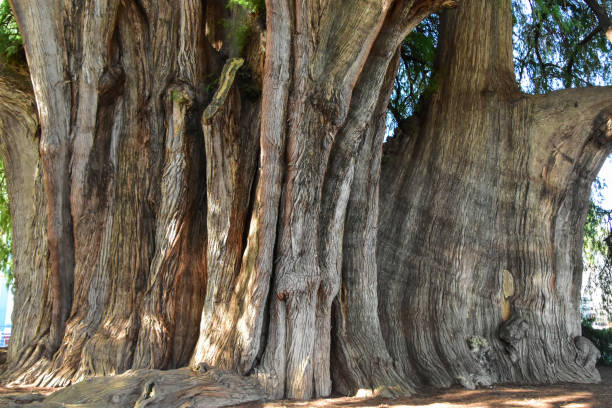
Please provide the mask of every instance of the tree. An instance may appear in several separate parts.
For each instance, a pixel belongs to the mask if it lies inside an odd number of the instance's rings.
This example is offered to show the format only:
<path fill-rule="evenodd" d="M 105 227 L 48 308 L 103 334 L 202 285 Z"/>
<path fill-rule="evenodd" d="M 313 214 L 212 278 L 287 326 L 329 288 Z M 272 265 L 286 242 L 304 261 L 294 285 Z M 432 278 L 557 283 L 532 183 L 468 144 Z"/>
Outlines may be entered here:
<path fill-rule="evenodd" d="M 6 375 L 17 381 L 49 385 L 65 385 L 93 375 L 120 373 L 130 368 L 171 368 L 202 363 L 256 377 L 271 397 L 303 398 L 361 391 L 407 394 L 423 383 L 445 386 L 458 382 L 468 387 L 500 381 L 526 382 L 597 381 L 593 345 L 580 336 L 579 301 L 582 235 L 590 182 L 611 148 L 612 89 L 585 88 L 532 97 L 521 93 L 514 79 L 512 60 L 512 14 L 509 0 L 465 0 L 442 15 L 434 85 L 416 114 L 400 126 L 401 131 L 383 147 L 386 111 L 400 59 L 399 47 L 408 33 L 428 14 L 455 4 L 447 0 L 344 1 L 292 3 L 282 0 L 232 2 L 185 0 L 173 2 L 98 0 L 44 4 L 11 1 L 23 36 L 40 124 L 40 147 L 35 127 L 3 132 L 9 146 L 18 134 L 27 134 L 29 166 L 20 170 L 35 194 L 11 194 L 11 201 L 28 211 L 14 227 L 14 245 L 23 249 L 23 261 L 16 260 L 17 294 L 21 307 L 15 314 L 17 338 L 12 341 Z M 15 123 L 38 123 L 26 104 L 13 117 Z"/>
<path fill-rule="evenodd" d="M 464 2 L 453 15 L 445 14 L 440 35 L 439 70 L 444 70 L 437 90 L 429 100 L 426 115 L 412 121 L 410 132 L 389 143 L 381 178 L 381 211 L 378 246 L 380 297 L 390 301 L 381 307 L 382 322 L 392 322 L 383 332 L 394 349 L 390 352 L 415 377 L 436 385 L 448 385 L 458 380 L 469 386 L 498 380 L 523 382 L 592 381 L 598 378 L 587 358 L 576 359 L 576 345 L 581 344 L 578 309 L 580 291 L 582 234 L 591 181 L 609 151 L 610 88 L 573 89 L 532 96 L 521 93 L 514 79 L 511 42 L 511 16 L 508 2 L 502 7 L 484 7 L 479 3 Z M 474 335 L 486 339 L 489 347 L 475 346 Z M 401 315 L 419 315 L 427 315 L 427 319 L 401 319 Z M 393 218 L 395 214 L 408 214 L 402 224 Z M 396 307 L 399 298 L 403 308 Z"/>
<path fill-rule="evenodd" d="M 527 92 L 543 93 L 562 88 L 585 86 L 602 85 L 602 79 L 612 76 L 612 60 L 609 55 L 612 48 L 612 40 L 603 35 L 606 31 L 607 11 L 595 0 L 572 0 L 568 1 L 548 0 L 533 0 L 528 2 L 522 1 L 515 1 L 513 9 L 517 24 L 515 32 L 515 40 L 516 69 L 519 82 Z"/>

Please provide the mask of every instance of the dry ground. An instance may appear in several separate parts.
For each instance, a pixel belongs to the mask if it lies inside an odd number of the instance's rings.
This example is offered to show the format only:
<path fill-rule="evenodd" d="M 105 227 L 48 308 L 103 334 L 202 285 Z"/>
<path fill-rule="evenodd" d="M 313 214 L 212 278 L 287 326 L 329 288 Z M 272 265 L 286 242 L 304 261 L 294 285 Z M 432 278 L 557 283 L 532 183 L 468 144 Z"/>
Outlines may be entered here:
<path fill-rule="evenodd" d="M 413 408 L 417 407 L 438 408 L 523 408 L 527 407 L 542 408 L 562 407 L 567 408 L 594 408 L 607 407 L 612 408 L 612 367 L 601 367 L 600 371 L 602 376 L 602 383 L 593 385 L 567 384 L 548 386 L 515 386 L 499 385 L 493 389 L 467 390 L 457 386 L 445 390 L 433 389 L 425 390 L 413 397 L 393 400 L 378 398 L 335 398 L 301 402 L 287 401 L 242 404 L 241 408 L 273 408 L 288 407 L 297 408 L 344 407 L 348 408 L 369 407 L 394 407 Z M 51 393 L 54 389 L 28 388 L 11 388 L 0 386 L 0 396 L 5 396 L 19 394 L 18 398 L 12 400 L 17 406 L 41 399 L 43 395 Z M 0 403 L 0 407 L 6 406 Z"/>
<path fill-rule="evenodd" d="M 271 403 L 255 403 L 240 405 L 244 408 L 250 408 L 263 407 L 268 408 L 291 407 L 349 407 L 353 408 L 362 407 L 394 407 L 411 408 L 416 407 L 439 408 L 461 408 L 465 407 L 474 408 L 551 408 L 555 407 L 574 408 L 612 408 L 612 367 L 601 367 L 600 371 L 602 378 L 602 383 L 593 385 L 569 384 L 546 386 L 516 386 L 498 385 L 493 389 L 467 390 L 458 386 L 443 390 L 430 389 L 412 397 L 394 400 L 382 399 L 337 398 L 300 402 L 283 401 Z"/>

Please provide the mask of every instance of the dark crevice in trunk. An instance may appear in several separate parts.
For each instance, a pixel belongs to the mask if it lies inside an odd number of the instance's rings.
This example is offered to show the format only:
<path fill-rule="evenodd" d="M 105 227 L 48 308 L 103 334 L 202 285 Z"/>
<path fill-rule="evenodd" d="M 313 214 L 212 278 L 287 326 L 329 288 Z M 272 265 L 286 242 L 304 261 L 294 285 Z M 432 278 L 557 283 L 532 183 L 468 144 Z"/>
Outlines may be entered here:
<path fill-rule="evenodd" d="M 111 0 L 102 12 L 69 3 L 31 7 L 27 0 L 14 0 L 30 59 L 42 129 L 41 156 L 47 196 L 42 196 L 41 178 L 31 182 L 36 209 L 48 208 L 23 229 L 35 244 L 18 255 L 27 261 L 16 273 L 37 299 L 30 307 L 22 291 L 18 314 L 38 327 L 15 327 L 15 343 L 9 359 L 20 381 L 64 385 L 90 376 L 117 373 L 133 368 L 166 368 L 203 363 L 258 378 L 272 397 L 307 398 L 327 395 L 332 391 L 405 395 L 421 384 L 478 386 L 501 382 L 596 381 L 594 368 L 575 361 L 576 352 L 590 348 L 578 335 L 577 305 L 581 237 L 588 184 L 609 148 L 609 89 L 572 90 L 539 97 L 520 95 L 512 76 L 510 0 L 484 5 L 480 0 L 467 0 L 444 17 L 440 40 L 440 85 L 424 104 L 419 116 L 401 123 L 398 135 L 383 145 L 385 111 L 396 70 L 393 54 L 407 33 L 426 13 L 452 2 L 437 0 L 379 2 L 346 0 L 340 9 L 329 3 L 267 0 L 265 36 L 243 7 L 225 8 L 221 1 L 182 0 L 171 5 L 145 0 L 129 3 Z M 237 54 L 240 47 L 245 64 L 236 81 L 221 75 L 222 54 Z M 222 17 L 246 23 L 251 35 L 243 48 L 234 44 Z M 70 316 L 62 333 L 66 299 L 64 292 L 74 293 Z M 225 97 L 214 101 L 210 91 L 215 81 Z M 200 118 L 211 101 L 217 103 L 215 114 Z"/>

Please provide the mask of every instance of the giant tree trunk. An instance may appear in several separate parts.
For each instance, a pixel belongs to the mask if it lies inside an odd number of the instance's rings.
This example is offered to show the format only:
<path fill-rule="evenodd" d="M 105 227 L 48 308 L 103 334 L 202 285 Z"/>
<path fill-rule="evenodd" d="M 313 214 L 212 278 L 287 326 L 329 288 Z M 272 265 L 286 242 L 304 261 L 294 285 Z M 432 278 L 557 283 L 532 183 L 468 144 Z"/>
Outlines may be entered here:
<path fill-rule="evenodd" d="M 408 392 L 411 387 L 394 365 L 383 341 L 377 314 L 374 234 L 342 240 L 351 187 L 368 194 L 371 209 L 376 207 L 376 189 L 363 185 L 367 172 L 378 173 L 378 166 L 369 166 L 370 157 L 380 160 L 382 120 L 396 66 L 389 63 L 405 35 L 427 14 L 452 2 L 447 0 L 349 1 L 339 8 L 331 2 L 294 4 L 283 0 L 267 1 L 265 19 L 219 1 L 186 0 L 178 2 L 93 0 L 82 3 L 59 1 L 32 6 L 30 1 L 11 2 L 23 33 L 41 126 L 40 152 L 47 212 L 49 306 L 44 324 L 31 333 L 27 364 L 19 355 L 9 361 L 12 379 L 47 385 L 65 385 L 91 375 L 120 373 L 130 368 L 168 368 L 203 363 L 256 376 L 272 396 L 306 398 L 332 392 L 330 359 L 332 303 L 340 288 L 355 300 L 344 303 L 346 332 L 333 338 L 345 352 L 334 368 L 340 389 L 350 393 L 362 388 Z M 352 247 L 369 250 L 368 265 L 354 260 L 355 270 L 343 277 L 343 245 L 350 240 Z M 376 219 L 365 212 L 363 220 L 373 232 Z M 367 146 L 367 154 L 357 156 L 359 146 Z M 352 281 L 369 289 L 366 296 Z"/>
<path fill-rule="evenodd" d="M 381 209 L 378 248 L 380 314 L 384 333 L 392 355 L 417 382 L 445 387 L 457 382 L 468 387 L 503 382 L 542 383 L 565 381 L 590 382 L 600 379 L 586 339 L 581 338 L 579 308 L 582 267 L 581 250 L 584 224 L 592 180 L 612 148 L 612 88 L 597 88 L 561 91 L 542 96 L 522 95 L 513 79 L 510 0 L 485 2 L 465 0 L 458 9 L 443 16 L 436 78 L 440 85 L 427 104 L 426 113 L 403 124 L 404 131 L 386 145 L 381 181 Z M 479 24 L 465 24 L 468 19 Z"/>
<path fill-rule="evenodd" d="M 42 189 L 42 178 L 40 157 L 38 153 L 39 130 L 31 84 L 24 67 L 5 64 L 0 75 L 0 153 L 4 164 L 13 230 L 13 259 L 15 283 L 14 315 L 19 317 L 13 320 L 10 344 L 8 350 L 8 360 L 20 364 L 27 365 L 35 361 L 37 357 L 27 363 L 31 356 L 40 354 L 41 350 L 32 349 L 32 340 L 48 333 L 51 306 L 49 292 L 48 247 L 46 236 L 45 198 Z M 42 342 L 38 347 L 46 347 Z"/>
<path fill-rule="evenodd" d="M 453 2 L 445 0 L 353 0 L 336 3 L 267 0 L 265 17 L 216 1 L 57 0 L 52 4 L 11 1 L 23 33 L 41 127 L 40 154 L 46 204 L 46 230 L 38 234 L 40 248 L 49 251 L 48 263 L 29 275 L 19 272 L 20 280 L 44 291 L 38 327 L 23 332 L 19 350 L 10 353 L 7 379 L 47 385 L 65 385 L 89 376 L 119 373 L 131 368 L 171 368 L 202 363 L 257 378 L 271 397 L 308 398 L 338 392 L 408 393 L 421 383 L 447 385 L 457 381 L 467 386 L 503 381 L 595 380 L 596 372 L 576 357 L 581 234 L 589 183 L 608 150 L 609 89 L 568 92 L 544 97 L 521 96 L 512 78 L 510 0 L 487 2 L 464 0 L 459 14 L 447 16 L 441 37 L 440 86 L 411 134 L 390 142 L 383 157 L 384 117 L 397 66 L 396 50 L 408 32 L 426 15 Z M 27 319 L 26 308 L 15 313 L 14 320 Z"/>

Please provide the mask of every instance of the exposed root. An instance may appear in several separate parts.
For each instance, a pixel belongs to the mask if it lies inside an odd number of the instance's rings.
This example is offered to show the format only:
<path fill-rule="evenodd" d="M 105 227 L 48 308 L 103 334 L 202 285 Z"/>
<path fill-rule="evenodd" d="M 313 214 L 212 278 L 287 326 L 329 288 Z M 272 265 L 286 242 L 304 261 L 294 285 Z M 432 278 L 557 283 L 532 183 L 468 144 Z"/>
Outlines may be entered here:
<path fill-rule="evenodd" d="M 263 400 L 266 396 L 254 380 L 217 369 L 210 369 L 203 374 L 198 373 L 186 368 L 164 371 L 156 370 L 131 370 L 122 375 L 92 378 L 58 391 L 41 400 L 37 398 L 33 402 L 25 401 L 27 407 L 86 407 L 90 408 L 101 407 L 172 407 L 219 407 Z"/>

